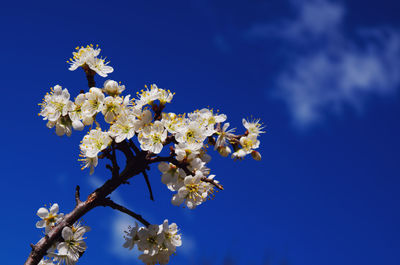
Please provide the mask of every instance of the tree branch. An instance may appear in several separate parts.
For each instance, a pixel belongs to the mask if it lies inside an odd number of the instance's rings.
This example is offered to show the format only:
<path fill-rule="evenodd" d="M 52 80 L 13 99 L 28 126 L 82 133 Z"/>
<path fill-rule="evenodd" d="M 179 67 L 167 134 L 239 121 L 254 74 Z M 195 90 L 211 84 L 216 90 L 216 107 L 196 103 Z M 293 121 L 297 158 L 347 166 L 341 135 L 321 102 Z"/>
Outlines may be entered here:
<path fill-rule="evenodd" d="M 134 151 L 137 156 L 141 151 L 140 150 L 135 144 L 132 140 L 131 138 L 129 141 L 129 145 Z"/>
<path fill-rule="evenodd" d="M 88 86 L 89 88 L 94 87 L 96 87 L 96 83 L 95 82 L 94 77 L 96 74 L 96 72 L 89 68 L 90 67 L 86 64 L 82 65 L 82 67 L 84 69 L 86 76 L 86 77 L 88 81 Z"/>
<path fill-rule="evenodd" d="M 210 179 L 205 177 L 203 177 L 202 176 L 201 181 L 209 183 L 213 185 L 219 189 L 220 190 L 224 190 L 223 186 L 215 181 L 214 179 Z"/>
<path fill-rule="evenodd" d="M 143 224 L 147 227 L 151 224 L 147 221 L 140 215 L 130 210 L 123 206 L 116 203 L 109 198 L 105 198 L 102 203 L 101 206 L 107 207 L 105 206 L 107 206 L 124 213 L 134 218 Z"/>
<path fill-rule="evenodd" d="M 169 162 L 180 168 L 184 170 L 184 172 L 188 175 L 194 175 L 187 167 L 188 164 L 184 162 L 179 161 L 173 157 L 172 156 L 166 157 L 162 157 L 158 156 L 149 159 L 149 163 L 164 162 Z M 207 177 L 204 177 L 200 179 L 204 182 L 207 182 L 213 185 L 219 189 L 222 190 L 224 190 L 223 186 L 215 181 L 216 180 L 205 178 Z"/>
<path fill-rule="evenodd" d="M 76 205 L 78 205 L 83 202 L 81 200 L 80 197 L 80 187 L 78 184 L 76 187 L 75 193 L 75 197 Z"/>
<path fill-rule="evenodd" d="M 127 182 L 128 179 L 142 172 L 147 168 L 148 164 L 143 155 L 128 159 L 125 169 L 121 172 L 117 178 L 112 178 L 108 180 L 100 187 L 91 193 L 85 201 L 78 204 L 75 207 L 71 212 L 65 215 L 62 221 L 49 231 L 47 235 L 41 238 L 33 247 L 31 245 L 32 250 L 24 265 L 37 265 L 43 257 L 43 256 L 47 254 L 47 250 L 58 241 L 60 240 L 62 231 L 64 227 L 73 225 L 78 220 L 88 212 L 96 207 L 101 205 L 105 198 L 121 185 Z M 75 190 L 75 201 L 77 194 Z"/>
<path fill-rule="evenodd" d="M 150 198 L 153 202 L 154 200 L 154 198 L 151 186 L 148 175 L 146 171 L 143 171 L 142 173 L 145 179 L 150 195 Z"/>

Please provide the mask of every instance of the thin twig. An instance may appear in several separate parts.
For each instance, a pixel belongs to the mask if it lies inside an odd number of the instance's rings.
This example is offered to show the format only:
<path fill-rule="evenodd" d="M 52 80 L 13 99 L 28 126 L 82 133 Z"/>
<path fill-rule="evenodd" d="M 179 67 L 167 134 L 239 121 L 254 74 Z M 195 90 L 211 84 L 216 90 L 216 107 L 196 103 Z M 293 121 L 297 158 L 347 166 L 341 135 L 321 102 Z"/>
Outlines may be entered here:
<path fill-rule="evenodd" d="M 77 185 L 75 191 L 75 197 L 76 205 L 79 205 L 81 203 L 80 194 L 80 187 L 81 186 Z"/>
<path fill-rule="evenodd" d="M 122 212 L 125 213 L 139 221 L 146 226 L 149 226 L 150 224 L 149 222 L 145 220 L 142 216 L 130 210 L 123 206 L 116 203 L 109 198 L 105 198 L 102 204 L 100 205 L 105 207 L 107 206 Z"/>
<path fill-rule="evenodd" d="M 111 155 L 112 169 L 112 177 L 114 177 L 114 178 L 119 176 L 119 169 L 120 169 L 117 162 L 115 148 L 116 150 L 115 144 L 113 144 L 112 149 Z"/>
<path fill-rule="evenodd" d="M 148 175 L 146 171 L 143 171 L 142 173 L 145 179 L 150 195 L 150 198 L 153 202 L 154 200 L 154 198 L 151 186 Z"/>
<path fill-rule="evenodd" d="M 158 157 L 149 158 L 149 163 L 164 162 L 169 162 L 180 168 L 184 170 L 184 172 L 188 175 L 194 175 L 194 173 L 189 170 L 187 166 L 188 165 L 187 163 L 178 161 L 177 159 L 171 156 L 167 157 L 156 156 Z M 214 185 L 216 187 L 221 190 L 224 190 L 223 186 L 215 181 L 215 180 L 204 177 L 200 179 L 204 182 L 207 182 Z"/>
<path fill-rule="evenodd" d="M 214 179 L 210 179 L 205 177 L 203 177 L 202 176 L 201 181 L 209 183 L 213 185 L 219 189 L 222 190 L 224 190 L 223 186 L 215 181 Z"/>

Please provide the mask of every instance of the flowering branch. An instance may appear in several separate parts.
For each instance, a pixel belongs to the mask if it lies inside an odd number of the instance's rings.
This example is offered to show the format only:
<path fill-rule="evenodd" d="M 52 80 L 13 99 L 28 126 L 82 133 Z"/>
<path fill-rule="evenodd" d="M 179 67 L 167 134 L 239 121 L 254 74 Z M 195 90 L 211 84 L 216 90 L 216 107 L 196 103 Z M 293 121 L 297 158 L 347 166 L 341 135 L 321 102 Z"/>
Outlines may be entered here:
<path fill-rule="evenodd" d="M 113 191 L 136 175 L 143 174 L 151 200 L 155 200 L 147 171 L 151 164 L 158 163 L 158 168 L 162 174 L 162 181 L 174 194 L 170 202 L 177 206 L 184 204 L 192 210 L 214 196 L 214 188 L 224 190 L 223 186 L 211 175 L 207 163 L 212 159 L 207 150 L 210 146 L 221 155 L 226 157 L 234 151 L 231 156 L 234 160 L 242 159 L 249 154 L 256 160 L 260 160 L 261 156 L 256 150 L 260 143 L 258 138 L 263 128 L 258 120 L 250 121 L 243 119 L 242 123 L 246 130 L 244 134 L 234 135 L 235 129 L 228 129 L 230 123 L 224 123 L 227 118 L 224 114 L 215 113 L 212 109 L 203 109 L 180 115 L 164 112 L 167 103 L 171 103 L 174 93 L 158 87 L 154 84 L 137 94 L 139 98 L 131 99 L 130 95 L 120 96 L 126 87 L 113 80 L 106 80 L 102 88 L 96 88 L 95 75 L 105 77 L 114 70 L 103 58 L 98 57 L 100 50 L 97 46 L 89 45 L 85 47 L 78 47 L 69 61 L 71 72 L 81 66 L 86 74 L 89 88 L 88 93 L 82 90 L 73 103 L 67 89 L 57 85 L 44 98 L 39 115 L 46 119 L 48 128 L 55 127 L 57 136 L 71 135 L 72 130 L 83 130 L 86 126 L 90 126 L 89 132 L 84 136 L 80 145 L 82 169 L 89 168 L 92 175 L 100 159 L 107 159 L 112 163 L 105 166 L 111 171 L 111 178 L 90 194 L 84 202 L 80 198 L 80 186 L 75 187 L 75 208 L 66 215 L 58 213 L 58 204 L 53 204 L 50 209 L 42 207 L 36 213 L 42 219 L 36 223 L 36 228 L 45 228 L 45 236 L 35 245 L 31 244 L 32 251 L 24 265 L 61 265 L 65 264 L 74 265 L 86 250 L 83 234 L 91 229 L 77 221 L 88 212 L 99 206 L 108 207 L 118 210 L 131 216 L 145 225 L 145 227 L 130 227 L 126 233 L 124 247 L 130 249 L 137 245 L 138 249 L 144 253 L 138 257 L 146 264 L 167 264 L 170 257 L 182 243 L 176 223 L 169 224 L 167 219 L 160 225 L 151 224 L 140 215 L 112 201 L 109 197 Z M 117 159 L 117 149 L 125 156 L 125 167 L 121 172 Z M 159 156 L 159 154 L 169 146 L 169 156 Z M 104 122 L 98 119 L 101 113 L 104 117 Z M 101 130 L 102 123 L 109 129 Z M 136 136 L 138 147 L 133 140 Z"/>

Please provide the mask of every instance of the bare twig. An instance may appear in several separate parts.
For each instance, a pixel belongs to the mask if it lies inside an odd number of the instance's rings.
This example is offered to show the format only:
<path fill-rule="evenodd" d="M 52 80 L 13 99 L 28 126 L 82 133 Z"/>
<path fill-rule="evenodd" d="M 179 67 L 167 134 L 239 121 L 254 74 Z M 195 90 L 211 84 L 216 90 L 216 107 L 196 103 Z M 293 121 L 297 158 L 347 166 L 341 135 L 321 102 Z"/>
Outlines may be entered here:
<path fill-rule="evenodd" d="M 139 221 L 146 226 L 149 226 L 150 224 L 149 222 L 145 220 L 142 216 L 130 210 L 123 206 L 116 203 L 109 198 L 105 198 L 102 203 L 101 206 L 107 207 L 105 206 L 107 206 L 117 210 L 121 212 L 125 213 Z"/>
<path fill-rule="evenodd" d="M 162 157 L 158 156 L 149 159 L 149 163 L 164 162 L 169 162 L 180 168 L 184 170 L 184 172 L 188 175 L 194 175 L 187 167 L 188 164 L 184 162 L 179 161 L 172 156 L 166 157 Z M 204 177 L 200 179 L 204 182 L 207 182 L 214 185 L 216 187 L 221 190 L 223 190 L 224 189 L 222 185 L 216 182 L 215 180 L 206 178 L 207 177 Z"/>
<path fill-rule="evenodd" d="M 83 202 L 81 200 L 80 197 L 80 187 L 78 184 L 76 187 L 75 193 L 75 197 L 76 205 L 78 205 Z"/>
<path fill-rule="evenodd" d="M 153 202 L 154 200 L 154 198 L 151 186 L 148 175 L 146 171 L 143 171 L 142 173 L 145 179 L 150 195 L 150 198 Z"/>
<path fill-rule="evenodd" d="M 112 177 L 114 177 L 114 178 L 119 176 L 119 171 L 120 169 L 117 162 L 115 148 L 116 148 L 114 143 L 112 146 L 111 158 L 112 166 Z"/>
<path fill-rule="evenodd" d="M 209 183 L 213 185 L 219 189 L 222 190 L 224 190 L 223 186 L 215 181 L 214 179 L 210 179 L 205 177 L 203 177 L 202 176 L 201 181 Z"/>

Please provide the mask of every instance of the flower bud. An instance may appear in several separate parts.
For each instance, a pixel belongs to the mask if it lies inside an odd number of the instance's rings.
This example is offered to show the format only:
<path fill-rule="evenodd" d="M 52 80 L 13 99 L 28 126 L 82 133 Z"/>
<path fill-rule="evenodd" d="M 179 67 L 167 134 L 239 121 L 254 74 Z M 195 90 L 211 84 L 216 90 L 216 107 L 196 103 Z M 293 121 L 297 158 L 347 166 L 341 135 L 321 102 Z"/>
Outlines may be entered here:
<path fill-rule="evenodd" d="M 261 154 L 257 151 L 253 150 L 251 153 L 251 157 L 252 156 L 254 160 L 260 161 L 261 159 Z"/>
<path fill-rule="evenodd" d="M 120 94 L 121 94 L 122 91 L 125 90 L 125 86 L 123 85 L 120 86 L 116 81 L 112 80 L 106 80 L 104 84 L 103 92 L 104 92 L 111 96 L 116 96 Z"/>
<path fill-rule="evenodd" d="M 231 153 L 231 149 L 227 146 L 221 146 L 219 147 L 218 148 L 218 152 L 219 152 L 221 156 L 226 157 Z"/>

